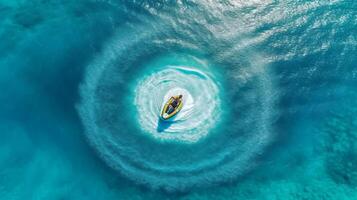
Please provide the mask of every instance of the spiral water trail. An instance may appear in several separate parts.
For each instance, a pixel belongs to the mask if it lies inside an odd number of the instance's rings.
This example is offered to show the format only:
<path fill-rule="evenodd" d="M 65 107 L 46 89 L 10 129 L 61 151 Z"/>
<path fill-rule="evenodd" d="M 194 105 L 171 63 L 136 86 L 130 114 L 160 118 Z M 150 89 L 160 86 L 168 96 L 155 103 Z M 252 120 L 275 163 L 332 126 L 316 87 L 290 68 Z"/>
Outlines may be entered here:
<path fill-rule="evenodd" d="M 231 181 L 256 165 L 257 158 L 274 137 L 271 127 L 274 111 L 273 107 L 276 95 L 267 65 L 257 52 L 248 48 L 243 52 L 238 48 L 233 48 L 224 40 L 211 34 L 205 34 L 206 27 L 200 27 L 200 31 L 190 29 L 188 22 L 173 23 L 163 17 L 168 23 L 157 24 L 134 29 L 129 26 L 110 41 L 102 53 L 89 65 L 85 79 L 80 89 L 82 101 L 78 108 L 88 140 L 104 161 L 111 167 L 130 179 L 151 188 L 161 188 L 172 191 L 189 189 L 193 187 L 210 186 L 220 182 Z M 171 95 L 183 94 L 184 105 L 181 111 L 171 120 L 164 122 L 159 117 L 163 105 Z"/>

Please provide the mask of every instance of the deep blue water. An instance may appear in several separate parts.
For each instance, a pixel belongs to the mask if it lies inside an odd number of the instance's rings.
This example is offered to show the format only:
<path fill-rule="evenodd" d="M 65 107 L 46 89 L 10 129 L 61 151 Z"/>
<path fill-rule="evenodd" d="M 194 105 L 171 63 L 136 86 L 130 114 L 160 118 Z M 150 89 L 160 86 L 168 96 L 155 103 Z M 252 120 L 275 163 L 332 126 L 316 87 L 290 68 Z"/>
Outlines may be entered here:
<path fill-rule="evenodd" d="M 0 199 L 275 199 L 329 199 L 333 200 L 357 199 L 357 86 L 357 3 L 353 1 L 220 1 L 78 1 L 66 2 L 53 0 L 11 1 L 0 0 L 0 150 Z M 167 123 L 159 119 L 160 111 L 167 98 L 178 93 L 184 94 L 184 106 L 181 112 Z"/>

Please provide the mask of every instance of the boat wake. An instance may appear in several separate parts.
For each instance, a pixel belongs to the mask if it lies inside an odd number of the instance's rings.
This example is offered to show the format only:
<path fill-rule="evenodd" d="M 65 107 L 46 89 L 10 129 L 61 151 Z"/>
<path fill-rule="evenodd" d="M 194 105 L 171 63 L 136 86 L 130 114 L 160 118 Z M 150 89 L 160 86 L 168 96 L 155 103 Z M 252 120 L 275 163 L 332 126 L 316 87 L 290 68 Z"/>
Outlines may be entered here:
<path fill-rule="evenodd" d="M 270 144 L 274 137 L 271 127 L 274 117 L 274 104 L 276 96 L 270 73 L 266 64 L 255 50 L 244 48 L 232 48 L 232 44 L 224 38 L 213 37 L 210 33 L 204 34 L 206 27 L 192 23 L 192 29 L 189 21 L 174 25 L 170 22 L 157 25 L 151 22 L 152 27 L 127 26 L 120 33 L 106 44 L 104 50 L 88 67 L 84 82 L 80 87 L 81 99 L 78 109 L 89 142 L 104 161 L 115 170 L 136 183 L 144 185 L 150 188 L 172 191 L 183 191 L 196 187 L 212 186 L 218 183 L 232 181 L 255 166 L 266 146 Z M 160 121 L 159 116 L 163 105 L 169 97 L 178 94 L 183 94 L 184 102 L 182 110 L 173 118 L 166 122 Z M 187 26 L 184 30 L 181 26 Z"/>

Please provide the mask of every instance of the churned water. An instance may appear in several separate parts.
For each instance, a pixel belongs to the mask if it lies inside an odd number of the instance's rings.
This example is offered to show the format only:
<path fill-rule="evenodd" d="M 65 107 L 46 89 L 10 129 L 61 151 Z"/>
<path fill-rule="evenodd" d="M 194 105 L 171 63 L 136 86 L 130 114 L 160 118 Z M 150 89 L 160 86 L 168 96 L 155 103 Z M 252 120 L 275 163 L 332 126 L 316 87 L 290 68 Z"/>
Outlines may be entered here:
<path fill-rule="evenodd" d="M 0 104 L 0 198 L 7 199 L 310 199 L 357 199 L 357 37 L 357 3 L 353 1 L 265 1 L 261 0 L 241 1 L 80 1 L 0 0 Z M 161 109 L 171 95 L 183 94 L 184 107 L 176 116 L 168 121 L 160 120 Z"/>

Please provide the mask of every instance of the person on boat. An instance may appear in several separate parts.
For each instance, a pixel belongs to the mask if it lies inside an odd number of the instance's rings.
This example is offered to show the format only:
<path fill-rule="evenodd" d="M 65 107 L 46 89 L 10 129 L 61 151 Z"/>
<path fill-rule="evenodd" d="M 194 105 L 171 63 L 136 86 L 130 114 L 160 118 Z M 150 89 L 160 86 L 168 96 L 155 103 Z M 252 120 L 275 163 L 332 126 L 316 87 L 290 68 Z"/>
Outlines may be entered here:
<path fill-rule="evenodd" d="M 177 107 L 179 103 L 182 98 L 182 95 L 179 95 L 178 98 L 173 97 L 173 100 L 171 104 L 175 109 Z"/>
<path fill-rule="evenodd" d="M 174 110 L 178 105 L 182 98 L 182 95 L 179 95 L 177 98 L 173 97 L 172 96 L 173 100 L 169 106 L 167 114 L 168 113 L 172 113 Z"/>

